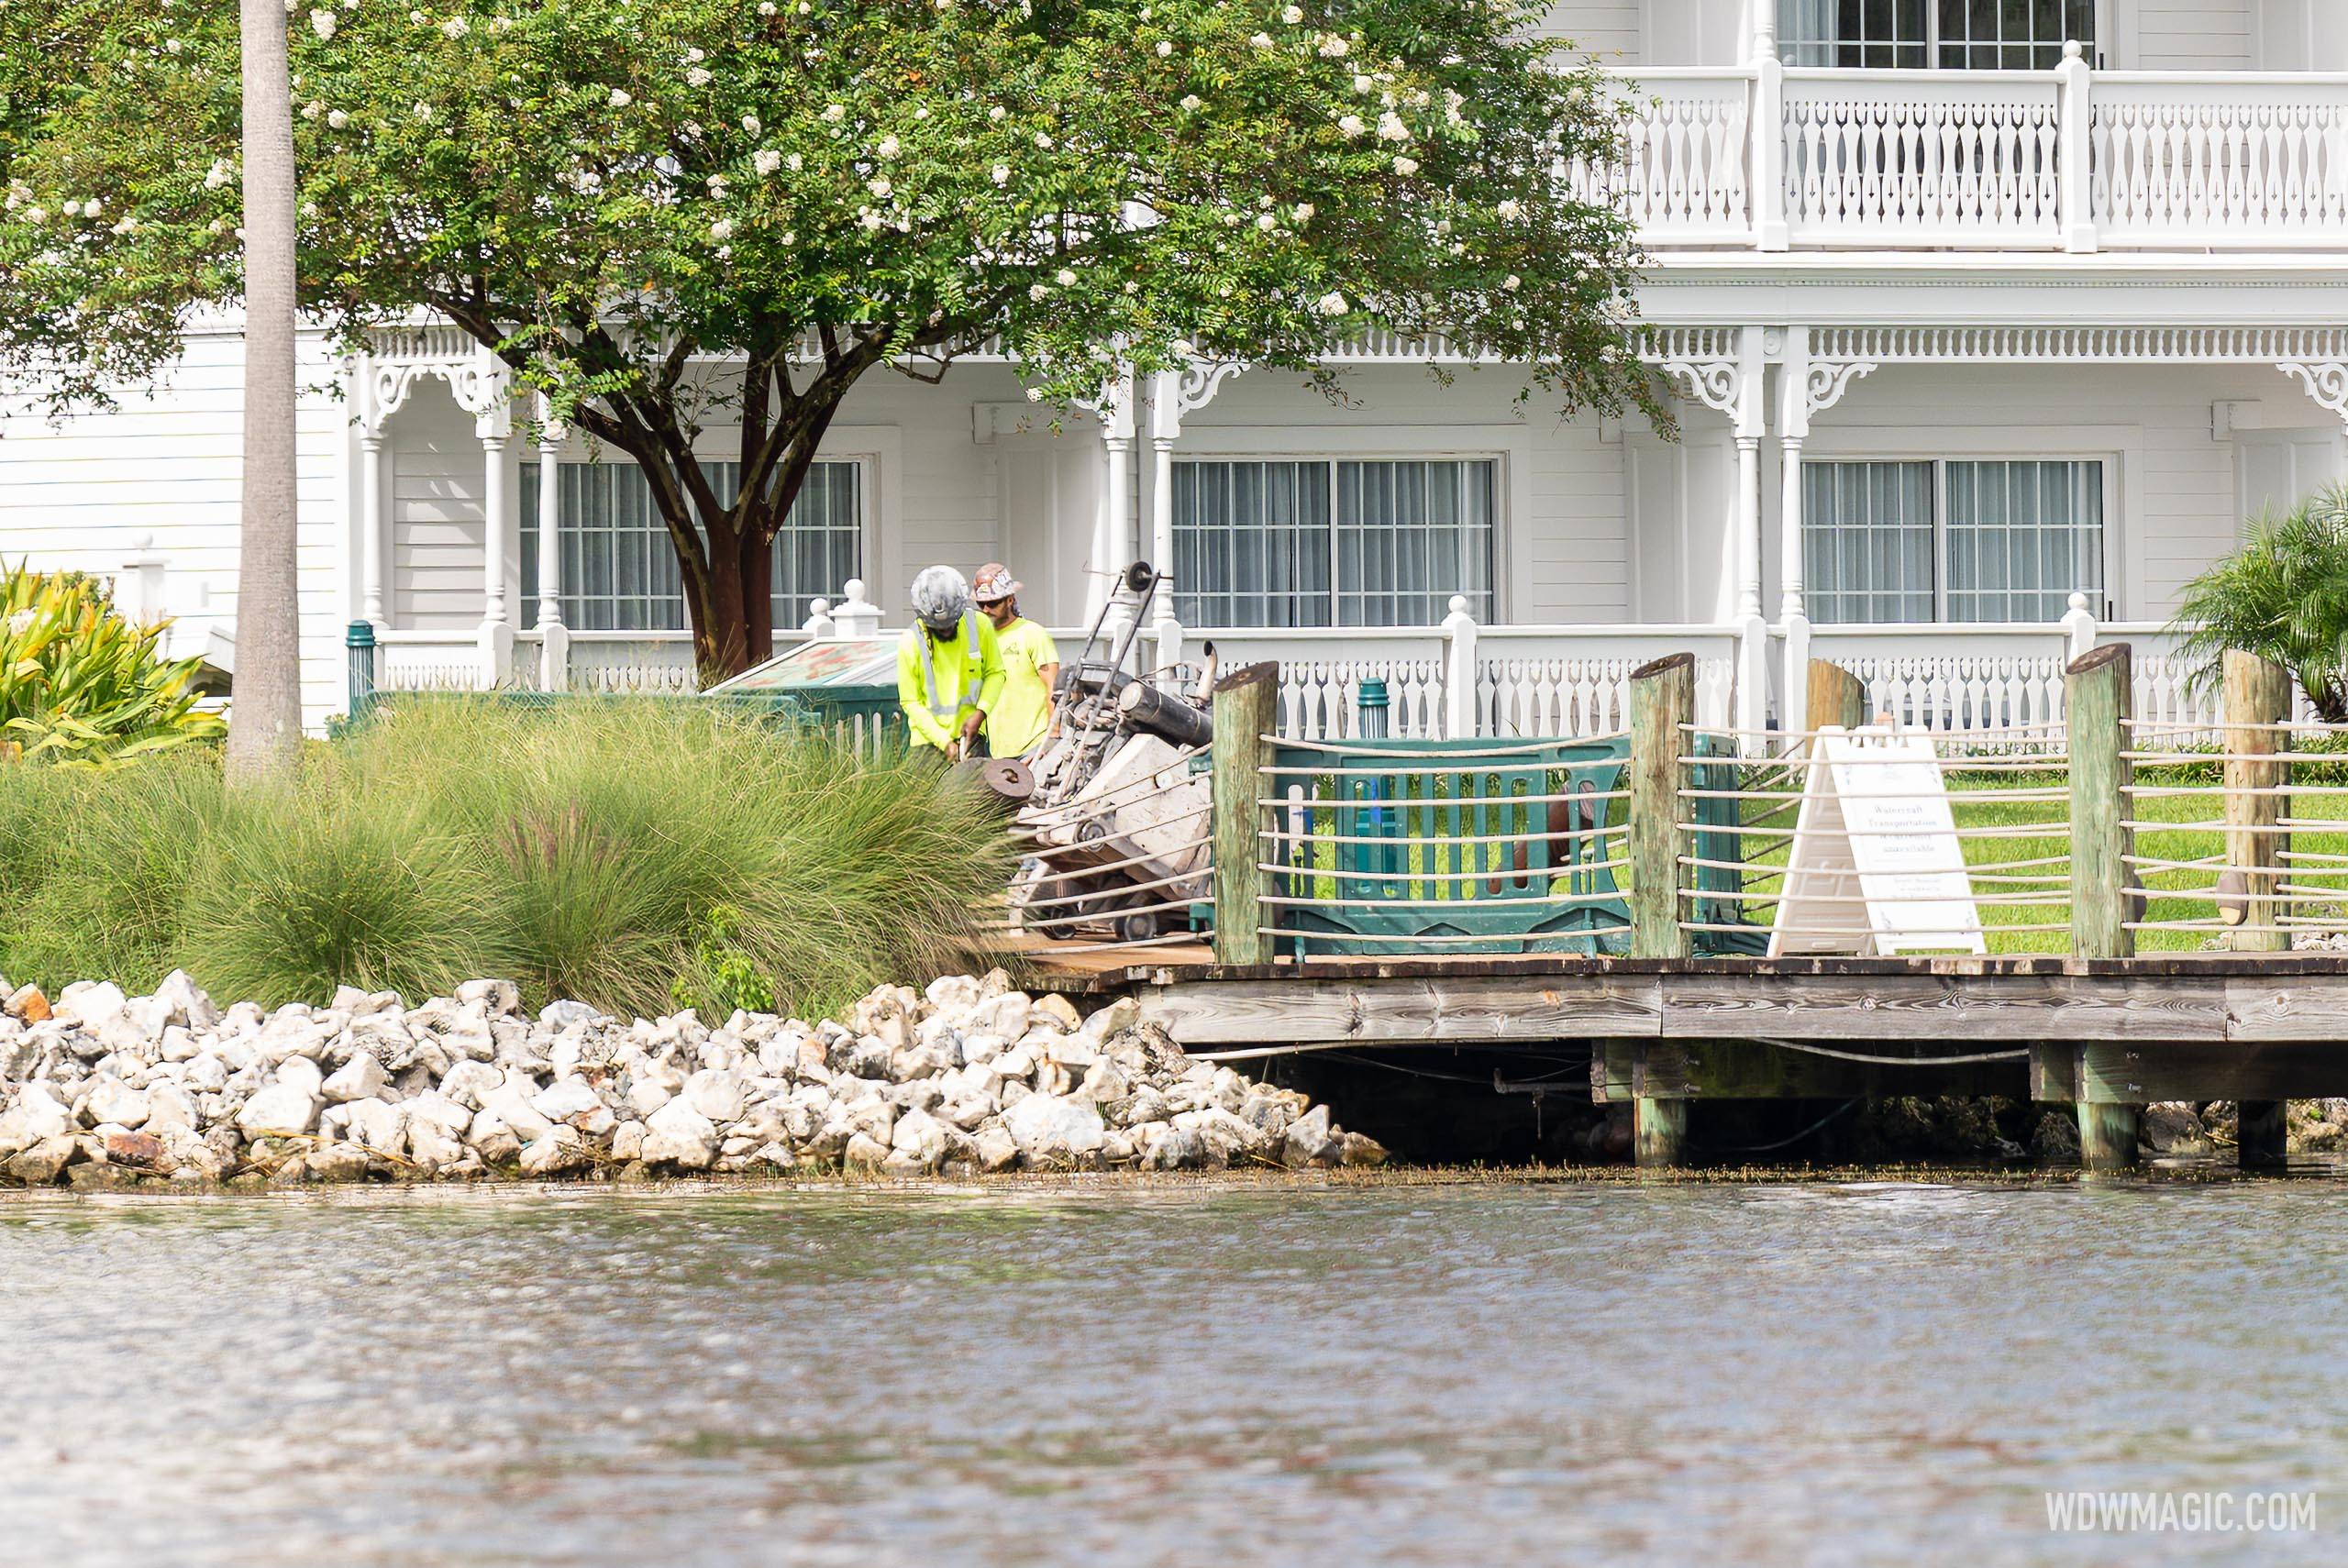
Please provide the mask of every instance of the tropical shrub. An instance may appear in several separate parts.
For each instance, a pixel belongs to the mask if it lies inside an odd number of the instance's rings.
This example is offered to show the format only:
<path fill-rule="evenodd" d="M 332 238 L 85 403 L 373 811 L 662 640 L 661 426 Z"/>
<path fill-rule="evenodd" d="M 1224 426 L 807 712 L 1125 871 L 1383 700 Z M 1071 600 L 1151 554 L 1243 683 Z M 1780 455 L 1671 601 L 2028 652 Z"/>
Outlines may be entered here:
<path fill-rule="evenodd" d="M 2199 679 L 2216 680 L 2221 654 L 2230 647 L 2259 655 L 2292 671 L 2320 717 L 2328 723 L 2348 722 L 2348 485 L 2335 485 L 2309 499 L 2286 515 L 2261 517 L 2240 547 L 2186 585 L 2175 626 L 2183 635 L 2182 650 L 2202 664 Z"/>
<path fill-rule="evenodd" d="M 121 763 L 224 733 L 220 716 L 199 707 L 193 683 L 197 660 L 167 661 L 160 651 L 163 625 L 134 625 L 115 610 L 102 584 L 82 574 L 39 574 L 23 565 L 0 570 L 0 751 L 25 757 L 101 766 Z"/>
<path fill-rule="evenodd" d="M 290 786 L 227 790 L 209 751 L 115 772 L 0 767 L 0 973 L 53 987 L 81 977 L 146 987 L 176 966 L 223 998 L 325 1002 L 343 984 L 418 997 L 475 977 L 513 977 L 535 1003 L 563 996 L 645 1015 L 692 1004 L 719 1018 L 741 1005 L 822 1014 L 880 983 L 962 966 L 1008 873 L 1008 840 L 974 788 L 916 761 L 878 762 L 700 700 L 621 698 L 531 710 L 479 699 L 392 701 L 335 745 L 313 748 Z"/>

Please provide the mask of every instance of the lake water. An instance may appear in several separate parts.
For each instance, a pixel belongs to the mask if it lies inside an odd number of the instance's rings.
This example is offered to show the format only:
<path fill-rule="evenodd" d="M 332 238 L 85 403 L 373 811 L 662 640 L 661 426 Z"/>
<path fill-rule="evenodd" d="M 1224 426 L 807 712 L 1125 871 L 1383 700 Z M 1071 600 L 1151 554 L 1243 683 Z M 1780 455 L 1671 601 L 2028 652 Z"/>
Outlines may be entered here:
<path fill-rule="evenodd" d="M 10 1198 L 0 1209 L 0 1561 L 11 1564 L 902 1564 L 1822 1563 L 2342 1562 L 2348 1552 L 2348 1184 L 2319 1180 L 2095 1185 L 1556 1185 L 988 1188 L 975 1191 L 403 1192 L 250 1198 Z M 2050 1534 L 2048 1491 L 2316 1492 L 2318 1531 L 2281 1536 Z"/>

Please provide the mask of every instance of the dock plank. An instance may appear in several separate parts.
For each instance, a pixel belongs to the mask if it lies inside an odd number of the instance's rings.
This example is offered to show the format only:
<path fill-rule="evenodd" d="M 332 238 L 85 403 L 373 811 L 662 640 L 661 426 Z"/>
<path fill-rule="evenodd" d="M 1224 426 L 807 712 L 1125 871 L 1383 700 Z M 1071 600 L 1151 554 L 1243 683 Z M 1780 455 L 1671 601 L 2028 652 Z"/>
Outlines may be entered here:
<path fill-rule="evenodd" d="M 1731 1038 L 1767 1035 L 1823 1042 L 1915 1037 L 2020 1044 L 2046 1038 L 2091 1039 L 2222 1040 L 2229 1021 L 2227 981 L 2212 977 L 2164 978 L 2142 984 L 2097 977 L 2049 975 L 1674 975 L 1663 978 L 1661 1032 L 1666 1037 Z"/>
<path fill-rule="evenodd" d="M 1523 1042 L 1600 1036 L 1655 1036 L 1660 1010 L 1656 977 L 1579 976 L 1545 977 L 1480 977 L 1355 979 L 1297 978 L 1196 981 L 1139 989 L 1137 996 L 1145 1020 L 1158 1022 L 1183 1046 L 1358 1042 L 1396 1043 Z"/>

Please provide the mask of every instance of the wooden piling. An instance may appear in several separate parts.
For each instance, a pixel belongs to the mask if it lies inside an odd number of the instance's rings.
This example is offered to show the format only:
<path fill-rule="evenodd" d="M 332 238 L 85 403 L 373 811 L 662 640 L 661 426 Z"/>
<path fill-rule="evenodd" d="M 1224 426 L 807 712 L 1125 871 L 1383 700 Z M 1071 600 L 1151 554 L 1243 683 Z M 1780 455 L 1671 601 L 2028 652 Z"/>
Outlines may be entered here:
<path fill-rule="evenodd" d="M 2139 905 L 2131 896 L 2132 834 L 2124 824 L 2130 814 L 2127 724 L 2132 704 L 2132 655 L 2128 644 L 2112 644 L 2093 649 L 2072 662 L 2066 673 L 2066 706 L 2071 787 L 2072 955 L 2082 960 L 2126 958 L 2133 954 L 2133 933 L 2128 924 Z M 2135 1165 L 2143 1098 L 2125 1084 L 2107 1083 L 2081 1066 L 2077 1110 L 2083 1164 L 2090 1170 L 2125 1169 Z"/>
<path fill-rule="evenodd" d="M 2284 815 L 2284 796 L 2269 792 L 2288 784 L 2290 762 L 2272 760 L 2275 752 L 2289 750 L 2286 733 L 2275 728 L 2289 717 L 2291 678 L 2282 667 L 2253 654 L 2228 649 L 2221 659 L 2226 745 L 2223 767 L 2227 871 L 2220 885 L 2220 914 L 2237 928 L 2227 933 L 2227 945 L 2237 951 L 2288 951 L 2288 933 L 2276 929 L 2282 911 L 2276 871 L 2288 837 L 2279 825 Z"/>
<path fill-rule="evenodd" d="M 1645 1168 L 1664 1168 L 1681 1165 L 1687 1128 L 1688 1100 L 1679 1099 L 1661 1099 L 1641 1096 L 1634 1100 L 1634 1155 L 1635 1165 Z"/>
<path fill-rule="evenodd" d="M 1680 795 L 1690 770 L 1678 759 L 1692 753 L 1695 736 L 1683 731 L 1694 719 L 1694 657 L 1680 652 L 1654 661 L 1633 672 L 1630 684 L 1631 731 L 1628 775 L 1628 824 L 1632 957 L 1673 958 L 1689 956 L 1689 940 L 1680 920 L 1682 889 L 1689 885 L 1684 859 L 1692 852 Z"/>
<path fill-rule="evenodd" d="M 1257 801 L 1273 793 L 1263 769 L 1273 761 L 1271 736 L 1278 726 L 1279 666 L 1264 661 L 1235 670 L 1218 679 L 1212 695 L 1213 731 L 1212 753 L 1213 948 L 1217 961 L 1227 964 L 1270 963 L 1276 944 L 1264 930 L 1277 906 L 1265 904 L 1274 875 L 1260 868 L 1267 856 L 1261 831 L 1266 811 Z"/>
<path fill-rule="evenodd" d="M 1812 730 L 1835 725 L 1849 730 L 1866 723 L 1865 686 L 1855 675 L 1830 660 L 1811 658 L 1807 665 L 1807 723 Z"/>
<path fill-rule="evenodd" d="M 2243 952 L 2288 952 L 2290 933 L 2278 928 L 2287 901 L 2281 896 L 2279 868 L 2290 835 L 2281 826 L 2287 798 L 2274 791 L 2288 786 L 2292 764 L 2273 759 L 2275 753 L 2289 751 L 2287 733 L 2274 727 L 2289 719 L 2291 677 L 2281 666 L 2246 651 L 2228 650 L 2222 655 L 2226 866 L 2218 888 L 2218 912 L 2231 926 L 2226 945 Z M 2287 1157 L 2286 1101 L 2250 1100 L 2238 1105 L 2238 1161 L 2244 1169 L 2278 1168 Z"/>
<path fill-rule="evenodd" d="M 2287 1100 L 2242 1100 L 2237 1105 L 2238 1162 L 2243 1169 L 2277 1170 L 2287 1163 Z"/>
<path fill-rule="evenodd" d="M 2129 645 L 2114 643 L 2092 650 L 2069 665 L 2065 680 L 2071 790 L 2072 954 L 2088 960 L 2132 956 L 2133 934 L 2127 923 L 2133 916 L 2131 897 L 2132 835 L 2124 824 L 2131 811 L 2126 794 L 2132 770 L 2125 756 L 2131 702 L 2132 667 Z"/>

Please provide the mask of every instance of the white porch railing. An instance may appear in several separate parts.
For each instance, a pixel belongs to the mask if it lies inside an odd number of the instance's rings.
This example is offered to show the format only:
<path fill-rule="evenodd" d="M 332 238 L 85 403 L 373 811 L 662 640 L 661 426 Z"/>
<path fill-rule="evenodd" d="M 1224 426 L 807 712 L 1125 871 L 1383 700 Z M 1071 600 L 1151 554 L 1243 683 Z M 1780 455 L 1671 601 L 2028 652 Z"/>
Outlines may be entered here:
<path fill-rule="evenodd" d="M 1807 657 L 1834 662 L 1858 678 L 1866 690 L 1868 714 L 1940 731 L 1982 731 L 2046 727 L 2064 723 L 2065 667 L 2076 657 L 2103 644 L 2124 642 L 2132 646 L 2132 717 L 2182 732 L 2207 728 L 2213 737 L 2221 722 L 2222 692 L 2200 677 L 2204 666 L 2180 652 L 2180 637 L 2165 622 L 2100 622 L 2087 611 L 2084 595 L 2074 595 L 2072 609 L 2060 623 L 2039 624 L 1932 624 L 1820 625 L 1807 627 Z M 1781 655 L 1777 710 L 1783 723 L 1806 672 L 1800 645 L 1787 643 L 1778 628 Z M 2294 709 L 2302 720 L 2314 716 L 2302 693 Z M 1793 729 L 1814 725 L 1815 716 L 1791 715 Z"/>
<path fill-rule="evenodd" d="M 1494 626 L 1479 632 L 1475 710 L 1479 733 L 1496 735 L 1565 736 L 1623 733 L 1630 727 L 1630 677 L 1642 665 L 1672 653 L 1688 652 L 1696 656 L 1697 724 L 1722 729 L 1732 726 L 1736 664 L 1735 631 L 1723 625 Z"/>
<path fill-rule="evenodd" d="M 1579 194 L 1617 197 L 1653 248 L 1943 248 L 2226 250 L 2338 247 L 2348 220 L 2348 73 L 2095 72 L 2077 57 L 2051 71 L 1837 70 L 1786 67 L 1768 58 L 1742 67 L 1624 72 L 1638 105 L 1617 163 L 1568 170 Z"/>
<path fill-rule="evenodd" d="M 1621 733 L 1627 728 L 1631 672 L 1653 658 L 1685 651 L 1697 657 L 1699 722 L 1718 728 L 1730 723 L 1736 667 L 1733 628 L 1711 625 L 1479 625 L 1456 599 L 1449 617 L 1435 627 L 1185 631 L 1188 644 L 1212 643 L 1223 668 L 1271 659 L 1281 666 L 1280 733 L 1305 739 L 1346 738 L 1361 730 L 1361 682 L 1381 680 L 1387 691 L 1387 734 L 1399 738 L 1512 735 L 1572 736 Z"/>

